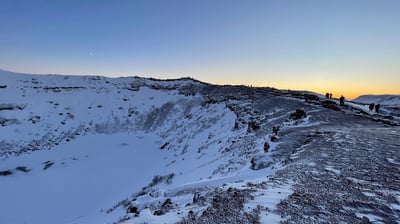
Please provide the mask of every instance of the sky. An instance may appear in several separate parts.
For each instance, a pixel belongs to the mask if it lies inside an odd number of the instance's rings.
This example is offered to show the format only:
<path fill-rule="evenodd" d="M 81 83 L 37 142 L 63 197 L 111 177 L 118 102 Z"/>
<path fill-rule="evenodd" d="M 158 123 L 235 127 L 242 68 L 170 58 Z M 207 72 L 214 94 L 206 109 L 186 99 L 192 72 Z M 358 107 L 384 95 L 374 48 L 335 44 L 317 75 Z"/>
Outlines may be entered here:
<path fill-rule="evenodd" d="M 334 96 L 345 95 L 348 99 L 364 94 L 400 94 L 400 1 L 395 0 L 199 0 L 13 0 L 0 0 L 0 69 L 19 72 L 45 74 L 98 75 L 113 77 L 134 76 L 165 78 L 191 77 L 207 82 L 218 84 L 242 84 L 256 86 L 267 86 L 283 89 L 308 90 L 321 93 L 332 92 Z"/>

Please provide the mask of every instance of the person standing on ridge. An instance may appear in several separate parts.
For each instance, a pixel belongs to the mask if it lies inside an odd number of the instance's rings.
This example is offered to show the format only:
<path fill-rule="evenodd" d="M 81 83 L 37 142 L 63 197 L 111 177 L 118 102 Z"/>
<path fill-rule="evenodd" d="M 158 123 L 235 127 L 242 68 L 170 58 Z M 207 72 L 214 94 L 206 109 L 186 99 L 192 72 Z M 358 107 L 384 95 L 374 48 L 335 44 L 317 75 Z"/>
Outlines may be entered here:
<path fill-rule="evenodd" d="M 340 106 L 344 106 L 344 101 L 345 99 L 343 95 L 340 97 Z"/>
<path fill-rule="evenodd" d="M 375 106 L 374 102 L 373 104 L 372 102 L 369 106 L 369 111 L 372 112 L 373 112 L 373 110 Z"/>
<path fill-rule="evenodd" d="M 378 113 L 379 113 L 380 105 L 381 104 L 376 104 L 375 107 L 375 112 Z"/>

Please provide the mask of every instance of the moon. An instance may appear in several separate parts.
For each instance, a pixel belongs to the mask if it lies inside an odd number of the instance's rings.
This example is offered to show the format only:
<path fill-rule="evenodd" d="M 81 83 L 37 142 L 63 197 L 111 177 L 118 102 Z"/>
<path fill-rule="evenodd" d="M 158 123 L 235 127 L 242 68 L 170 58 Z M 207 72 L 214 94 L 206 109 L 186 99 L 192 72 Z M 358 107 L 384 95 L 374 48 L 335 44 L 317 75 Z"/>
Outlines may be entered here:
<path fill-rule="evenodd" d="M 93 56 L 93 52 L 90 52 L 89 55 L 92 56 Z"/>

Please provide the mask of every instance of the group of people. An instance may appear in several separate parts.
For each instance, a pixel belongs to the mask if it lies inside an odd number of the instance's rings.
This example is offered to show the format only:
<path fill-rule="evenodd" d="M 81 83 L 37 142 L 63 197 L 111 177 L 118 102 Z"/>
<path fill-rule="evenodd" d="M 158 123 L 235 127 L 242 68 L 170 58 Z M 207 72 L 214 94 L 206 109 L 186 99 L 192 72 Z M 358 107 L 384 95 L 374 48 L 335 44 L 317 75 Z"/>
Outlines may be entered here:
<path fill-rule="evenodd" d="M 381 104 L 376 104 L 376 105 L 373 103 L 372 102 L 369 106 L 370 113 L 371 111 L 372 113 L 375 108 L 375 112 L 378 113 L 379 113 L 380 105 Z"/>
<path fill-rule="evenodd" d="M 326 93 L 326 95 L 325 95 L 327 99 L 332 99 L 332 93 Z"/>
<path fill-rule="evenodd" d="M 372 112 L 375 110 L 375 113 L 379 113 L 380 108 L 380 104 L 376 104 L 372 103 L 369 106 L 369 111 Z M 344 106 L 345 97 L 343 95 L 339 98 L 340 106 Z M 332 99 L 332 93 L 328 93 L 328 91 L 325 95 L 327 99 Z"/>
<path fill-rule="evenodd" d="M 345 98 L 343 95 L 339 98 L 340 104 L 340 106 L 344 106 L 344 102 Z"/>
<path fill-rule="evenodd" d="M 345 98 L 343 95 L 339 98 L 340 104 L 340 106 L 344 106 L 344 102 Z M 327 99 L 332 99 L 332 93 L 326 93 L 326 95 L 325 95 Z"/>

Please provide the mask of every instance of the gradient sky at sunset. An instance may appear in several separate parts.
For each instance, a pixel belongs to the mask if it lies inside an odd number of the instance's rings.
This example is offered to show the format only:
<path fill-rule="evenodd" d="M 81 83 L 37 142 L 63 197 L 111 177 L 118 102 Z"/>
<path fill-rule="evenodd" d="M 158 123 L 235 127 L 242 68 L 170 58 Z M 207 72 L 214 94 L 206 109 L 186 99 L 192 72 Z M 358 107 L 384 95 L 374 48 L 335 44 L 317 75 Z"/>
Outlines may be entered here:
<path fill-rule="evenodd" d="M 207 82 L 222 84 L 244 84 L 256 86 L 271 86 L 284 89 L 306 89 L 322 93 L 333 92 L 335 96 L 342 94 L 349 98 L 368 93 L 375 94 L 400 94 L 400 1 L 396 0 L 304 0 L 247 0 L 108 0 L 0 0 L 0 69 L 31 73 L 42 73 L 100 75 L 116 77 L 137 75 L 146 77 L 169 78 L 188 76 Z"/>

